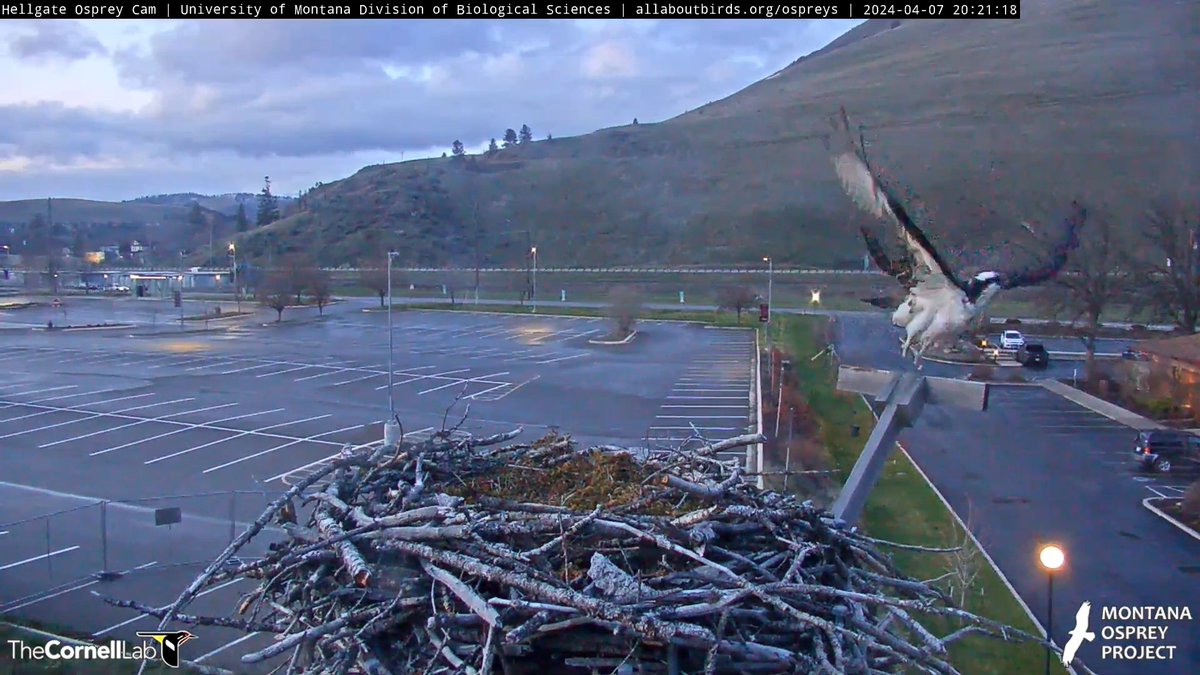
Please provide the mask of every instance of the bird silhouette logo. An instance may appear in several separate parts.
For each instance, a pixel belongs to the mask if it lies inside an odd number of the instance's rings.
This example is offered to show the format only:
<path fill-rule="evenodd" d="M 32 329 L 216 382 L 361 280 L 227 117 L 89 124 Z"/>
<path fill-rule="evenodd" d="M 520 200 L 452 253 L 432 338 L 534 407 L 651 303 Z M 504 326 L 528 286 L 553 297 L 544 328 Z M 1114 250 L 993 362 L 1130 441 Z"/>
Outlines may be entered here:
<path fill-rule="evenodd" d="M 179 667 L 180 659 L 179 647 L 186 642 L 197 637 L 186 630 L 179 631 L 141 631 L 137 632 L 138 637 L 153 638 L 161 645 L 161 658 L 166 665 L 173 668 Z"/>
<path fill-rule="evenodd" d="M 1077 612 L 1075 627 L 1069 632 L 1070 638 L 1063 649 L 1062 660 L 1064 665 L 1069 666 L 1074 659 L 1076 653 L 1084 640 L 1091 641 L 1095 640 L 1095 632 L 1088 632 L 1091 605 L 1089 601 L 1084 601 Z"/>

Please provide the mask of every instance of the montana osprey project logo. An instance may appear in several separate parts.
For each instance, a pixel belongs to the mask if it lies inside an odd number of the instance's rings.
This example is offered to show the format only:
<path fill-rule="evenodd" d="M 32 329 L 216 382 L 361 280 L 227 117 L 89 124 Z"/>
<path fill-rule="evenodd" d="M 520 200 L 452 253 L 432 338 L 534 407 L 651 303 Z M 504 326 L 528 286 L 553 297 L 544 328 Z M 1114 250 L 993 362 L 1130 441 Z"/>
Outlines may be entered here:
<path fill-rule="evenodd" d="M 180 661 L 180 654 L 179 649 L 182 644 L 197 637 L 186 630 L 179 631 L 140 631 L 136 633 L 140 637 L 155 639 L 161 646 L 160 657 L 166 665 L 173 668 L 179 667 Z"/>
<path fill-rule="evenodd" d="M 1095 633 L 1088 631 L 1090 616 L 1091 605 L 1089 601 L 1084 601 L 1077 612 L 1075 626 L 1069 633 L 1070 637 L 1063 650 L 1062 661 L 1064 665 L 1069 666 L 1074 659 L 1076 652 L 1085 640 L 1090 642 L 1095 640 Z"/>

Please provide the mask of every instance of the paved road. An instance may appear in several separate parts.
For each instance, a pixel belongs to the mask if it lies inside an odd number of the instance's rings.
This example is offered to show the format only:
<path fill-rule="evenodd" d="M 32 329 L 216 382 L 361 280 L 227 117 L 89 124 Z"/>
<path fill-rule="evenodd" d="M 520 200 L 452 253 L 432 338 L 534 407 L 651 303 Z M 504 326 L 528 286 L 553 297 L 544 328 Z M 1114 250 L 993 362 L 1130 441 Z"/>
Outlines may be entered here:
<path fill-rule="evenodd" d="M 386 313 L 364 311 L 371 300 L 337 304 L 315 319 L 303 309 L 283 323 L 243 322 L 235 330 L 195 334 L 137 329 L 87 332 L 2 331 L 0 339 L 0 612 L 71 625 L 83 631 L 127 638 L 150 622 L 99 603 L 90 593 L 98 590 L 159 604 L 173 597 L 231 538 L 231 519 L 244 524 L 290 481 L 350 445 L 379 440 L 388 400 Z M 408 311 L 395 313 L 394 402 L 408 435 L 440 429 L 447 409 L 461 396 L 449 424 L 470 404 L 466 431 L 484 435 L 523 426 L 528 440 L 557 427 L 584 444 L 678 443 L 696 433 L 716 439 L 745 433 L 757 419 L 750 406 L 754 333 L 670 322 L 644 321 L 634 342 L 614 347 L 588 343 L 609 330 L 603 319 Z M 231 646 L 234 634 L 206 628 L 191 646 L 206 663 L 235 667 L 237 655 L 266 643 L 262 635 Z M 225 612 L 236 603 L 239 584 L 208 595 L 196 610 Z M 180 507 L 184 520 L 169 526 L 155 526 L 155 508 Z M 114 583 L 94 581 L 88 575 L 105 567 L 130 573 Z M 106 507 L 106 530 L 97 501 L 121 500 Z M 129 300 L 131 313 L 144 313 L 141 301 Z M 69 510 L 50 519 L 36 516 Z"/>
<path fill-rule="evenodd" d="M 1034 557 L 1041 542 L 1059 541 L 1067 550 L 1068 566 L 1054 584 L 1054 637 L 1062 645 L 1083 600 L 1093 603 L 1092 630 L 1118 625 L 1167 626 L 1166 640 L 1115 640 L 1102 637 L 1081 647 L 1078 655 L 1101 675 L 1200 673 L 1200 543 L 1147 511 L 1140 503 L 1145 497 L 1179 494 L 1196 475 L 1181 475 L 1163 479 L 1138 473 L 1129 458 L 1135 432 L 1034 385 L 994 387 L 989 411 L 981 413 L 926 408 L 916 426 L 901 434 L 901 442 L 973 531 L 1027 604 L 1040 618 L 1046 614 L 1047 582 Z M 912 368 L 898 354 L 895 336 L 881 319 L 858 318 L 843 320 L 839 353 L 845 363 L 882 368 Z M 1104 621 L 1099 614 L 1103 606 L 1189 606 L 1193 621 Z M 1121 661 L 1100 658 L 1103 645 L 1176 645 L 1172 661 Z M 928 364 L 925 371 L 937 375 L 962 374 L 962 367 Z"/>

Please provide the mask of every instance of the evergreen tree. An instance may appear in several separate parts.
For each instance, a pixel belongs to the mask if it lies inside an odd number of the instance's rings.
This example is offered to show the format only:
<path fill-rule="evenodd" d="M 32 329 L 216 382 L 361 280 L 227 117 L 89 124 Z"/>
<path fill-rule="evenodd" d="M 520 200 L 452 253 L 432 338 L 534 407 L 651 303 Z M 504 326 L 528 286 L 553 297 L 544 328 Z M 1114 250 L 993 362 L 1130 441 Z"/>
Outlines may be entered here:
<path fill-rule="evenodd" d="M 246 214 L 244 203 L 239 202 L 238 209 L 236 216 L 236 230 L 240 233 L 245 232 L 249 230 L 249 223 Z"/>
<path fill-rule="evenodd" d="M 205 224 L 205 217 L 197 201 L 193 203 L 188 219 L 189 224 L 192 228 L 193 232 L 199 232 Z"/>
<path fill-rule="evenodd" d="M 452 145 L 452 154 L 457 157 L 461 157 L 465 155 L 465 150 L 461 141 L 455 140 Z"/>
<path fill-rule="evenodd" d="M 519 140 L 521 144 L 532 142 L 533 139 L 531 130 L 528 125 L 523 124 L 520 130 Z"/>
<path fill-rule="evenodd" d="M 508 148 L 514 145 L 518 142 L 517 134 L 513 129 L 509 128 L 505 132 L 503 139 L 504 148 Z"/>
<path fill-rule="evenodd" d="M 276 197 L 271 193 L 269 176 L 264 178 L 264 186 L 258 197 L 257 227 L 262 227 L 274 222 L 280 218 L 280 214 Z"/>
<path fill-rule="evenodd" d="M 491 155 L 495 154 L 499 149 L 497 144 L 496 139 L 492 138 L 489 145 L 487 152 L 490 156 Z"/>

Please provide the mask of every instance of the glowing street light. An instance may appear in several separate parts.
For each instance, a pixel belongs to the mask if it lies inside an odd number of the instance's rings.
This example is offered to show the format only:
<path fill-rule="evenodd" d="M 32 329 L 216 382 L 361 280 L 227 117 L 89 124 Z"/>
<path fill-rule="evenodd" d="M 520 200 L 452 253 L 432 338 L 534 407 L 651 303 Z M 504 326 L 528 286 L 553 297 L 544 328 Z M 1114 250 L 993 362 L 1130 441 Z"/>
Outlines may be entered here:
<path fill-rule="evenodd" d="M 537 313 L 536 288 L 537 256 L 537 246 L 531 247 L 532 263 L 532 312 Z"/>
<path fill-rule="evenodd" d="M 1046 628 L 1047 643 L 1053 642 L 1053 582 L 1054 574 L 1064 566 L 1066 561 L 1065 551 L 1057 544 L 1046 544 L 1039 550 L 1038 559 L 1041 566 L 1047 571 L 1048 589 L 1048 598 Z M 1049 675 L 1052 650 L 1049 643 L 1046 650 L 1045 669 L 1045 675 Z"/>
<path fill-rule="evenodd" d="M 814 289 L 810 291 L 811 295 L 811 304 L 815 305 L 819 305 L 821 302 L 821 291 L 818 289 Z"/>

